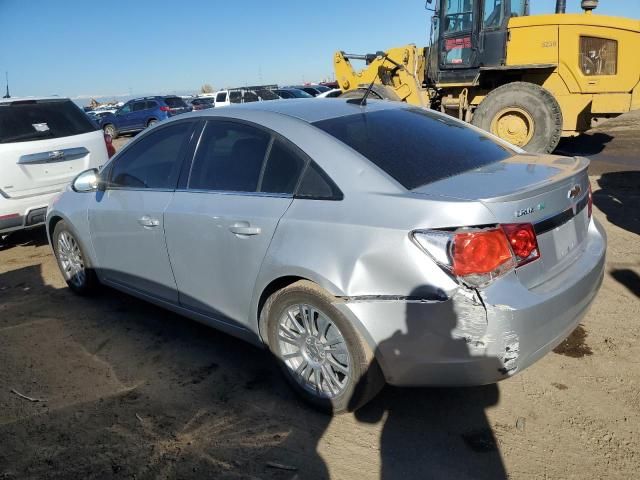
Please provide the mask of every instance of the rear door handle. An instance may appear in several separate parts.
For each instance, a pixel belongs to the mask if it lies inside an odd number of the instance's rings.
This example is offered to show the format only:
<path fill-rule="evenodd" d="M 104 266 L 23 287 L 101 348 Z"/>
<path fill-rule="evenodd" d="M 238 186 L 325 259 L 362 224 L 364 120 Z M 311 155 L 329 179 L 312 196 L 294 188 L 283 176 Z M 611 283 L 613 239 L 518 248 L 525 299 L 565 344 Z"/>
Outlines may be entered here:
<path fill-rule="evenodd" d="M 248 236 L 257 235 L 261 233 L 261 229 L 258 227 L 252 227 L 249 222 L 243 222 L 237 222 L 229 226 L 229 230 L 236 235 Z"/>
<path fill-rule="evenodd" d="M 155 227 L 159 226 L 160 222 L 159 220 L 145 215 L 145 216 L 142 217 L 138 219 L 138 223 L 144 227 Z"/>

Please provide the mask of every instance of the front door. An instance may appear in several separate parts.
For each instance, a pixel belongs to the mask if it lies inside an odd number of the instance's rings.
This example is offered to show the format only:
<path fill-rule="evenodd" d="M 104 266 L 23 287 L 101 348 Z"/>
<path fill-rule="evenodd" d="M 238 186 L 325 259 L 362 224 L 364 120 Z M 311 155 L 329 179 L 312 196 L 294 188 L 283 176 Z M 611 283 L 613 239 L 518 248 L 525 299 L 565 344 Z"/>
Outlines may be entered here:
<path fill-rule="evenodd" d="M 92 240 L 101 277 L 108 281 L 125 286 L 160 299 L 177 303 L 178 298 L 176 286 L 168 256 L 164 235 L 164 211 L 173 197 L 188 141 L 192 131 L 193 121 L 184 121 L 167 125 L 135 141 L 113 160 L 101 174 L 106 190 L 96 192 L 95 200 L 89 208 L 89 221 Z"/>
<path fill-rule="evenodd" d="M 473 64 L 475 55 L 475 49 L 473 43 L 475 29 L 474 0 L 447 0 L 442 11 L 440 35 L 440 69 L 447 69 L 468 68 Z"/>
<path fill-rule="evenodd" d="M 187 307 L 233 325 L 245 327 L 250 324 L 249 313 L 256 278 L 279 221 L 293 200 L 292 195 L 300 173 L 304 165 L 304 160 L 280 140 L 274 140 L 270 133 L 251 125 L 210 119 L 205 128 L 193 163 L 187 189 L 176 193 L 165 213 L 165 225 L 167 245 L 180 295 L 180 302 Z"/>

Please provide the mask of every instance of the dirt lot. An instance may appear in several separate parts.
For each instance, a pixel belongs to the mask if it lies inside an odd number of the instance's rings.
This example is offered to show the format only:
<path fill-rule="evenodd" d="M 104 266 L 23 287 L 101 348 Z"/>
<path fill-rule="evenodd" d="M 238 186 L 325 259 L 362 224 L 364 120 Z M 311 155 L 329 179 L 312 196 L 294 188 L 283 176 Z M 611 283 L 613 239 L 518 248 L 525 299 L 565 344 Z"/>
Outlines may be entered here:
<path fill-rule="evenodd" d="M 425 478 L 476 479 L 637 478 L 640 462 L 640 175 L 638 152 L 640 115 L 632 115 L 561 147 L 594 156 L 592 183 L 595 193 L 594 215 L 604 224 L 609 236 L 607 271 L 601 291 L 581 327 L 561 347 L 519 375 L 498 385 L 463 389 L 386 389 L 379 398 L 356 414 L 331 418 L 310 410 L 295 398 L 264 351 L 135 299 L 108 289 L 94 299 L 77 298 L 66 289 L 41 230 L 14 237 L 14 243 L 0 249 L 0 479 L 45 478 L 129 478 L 396 479 Z M 14 392 L 40 400 L 29 401 Z"/>

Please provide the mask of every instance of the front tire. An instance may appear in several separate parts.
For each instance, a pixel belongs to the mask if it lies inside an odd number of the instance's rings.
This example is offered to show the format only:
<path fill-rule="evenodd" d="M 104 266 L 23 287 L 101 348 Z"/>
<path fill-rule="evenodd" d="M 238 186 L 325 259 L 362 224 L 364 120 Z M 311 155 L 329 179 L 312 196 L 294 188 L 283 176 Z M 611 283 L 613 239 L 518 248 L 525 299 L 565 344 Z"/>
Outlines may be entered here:
<path fill-rule="evenodd" d="M 513 82 L 501 86 L 491 91 L 475 110 L 472 120 L 472 124 L 492 133 L 506 141 L 533 153 L 551 153 L 557 146 L 561 136 L 563 123 L 562 112 L 557 101 L 550 92 L 538 85 L 525 82 Z"/>
<path fill-rule="evenodd" d="M 53 242 L 54 253 L 56 258 L 61 272 L 67 284 L 71 290 L 80 295 L 87 295 L 94 292 L 97 288 L 98 282 L 96 275 L 89 263 L 88 258 L 85 254 L 74 232 L 72 232 L 64 221 L 59 221 L 54 228 L 53 237 Z"/>
<path fill-rule="evenodd" d="M 333 304 L 336 299 L 310 281 L 299 281 L 273 294 L 266 302 L 262 312 L 266 316 L 268 341 L 269 346 L 291 386 L 302 398 L 315 407 L 326 412 L 339 413 L 356 410 L 374 397 L 384 385 L 384 378 L 371 350 L 349 321 Z"/>
<path fill-rule="evenodd" d="M 155 119 L 150 119 L 147 123 L 147 127 L 151 127 L 159 122 Z"/>

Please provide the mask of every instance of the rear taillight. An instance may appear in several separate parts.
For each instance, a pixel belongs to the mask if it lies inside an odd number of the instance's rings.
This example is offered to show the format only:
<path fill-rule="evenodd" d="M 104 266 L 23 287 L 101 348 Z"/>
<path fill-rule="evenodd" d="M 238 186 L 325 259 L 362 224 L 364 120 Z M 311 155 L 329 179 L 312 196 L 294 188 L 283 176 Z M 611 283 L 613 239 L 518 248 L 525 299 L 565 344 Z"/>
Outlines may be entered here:
<path fill-rule="evenodd" d="M 161 106 L 160 109 L 160 111 L 167 112 L 171 110 L 170 107 L 166 106 Z"/>
<path fill-rule="evenodd" d="M 483 229 L 469 228 L 459 229 L 452 232 L 428 230 L 412 232 L 412 239 L 439 264 L 466 284 L 472 287 L 485 287 L 497 278 L 506 274 L 518 267 L 540 258 L 535 232 L 531 224 L 507 224 Z"/>
<path fill-rule="evenodd" d="M 104 139 L 108 154 L 108 157 L 111 158 L 116 152 L 116 150 L 112 142 L 112 136 L 108 134 L 104 134 Z"/>
<path fill-rule="evenodd" d="M 591 185 L 589 183 L 588 192 L 588 201 L 587 205 L 588 211 L 588 216 L 590 219 L 592 215 L 593 203 L 593 197 Z"/>
<path fill-rule="evenodd" d="M 539 258 L 539 252 L 536 235 L 532 224 L 525 223 L 521 224 L 502 224 L 501 227 L 507 238 L 512 251 L 516 257 L 517 266 L 523 265 Z"/>

